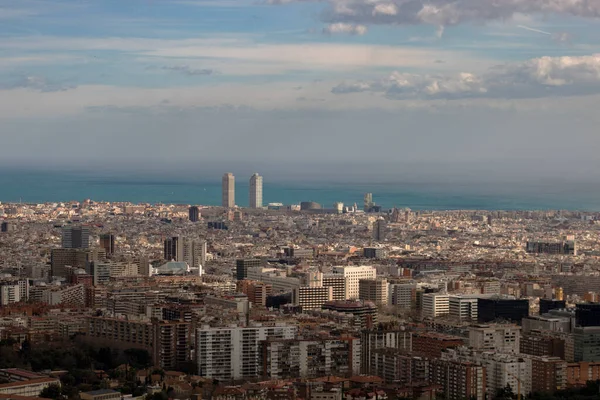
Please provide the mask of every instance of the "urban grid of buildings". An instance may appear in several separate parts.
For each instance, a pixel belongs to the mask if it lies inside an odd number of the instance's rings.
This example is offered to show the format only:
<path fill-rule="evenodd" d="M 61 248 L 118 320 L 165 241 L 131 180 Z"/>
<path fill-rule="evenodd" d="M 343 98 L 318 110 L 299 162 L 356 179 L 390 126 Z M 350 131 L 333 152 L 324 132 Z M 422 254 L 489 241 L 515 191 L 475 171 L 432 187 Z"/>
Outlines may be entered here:
<path fill-rule="evenodd" d="M 366 399 L 493 399 L 507 387 L 520 396 L 586 386 L 587 382 L 600 380 L 600 213 L 556 211 L 415 211 L 408 209 L 382 209 L 367 192 L 362 207 L 338 203 L 323 206 L 308 199 L 296 205 L 263 202 L 263 177 L 256 173 L 249 178 L 249 208 L 236 207 L 235 176 L 229 172 L 222 176 L 222 206 L 110 203 L 90 200 L 39 204 L 0 204 L 0 343 L 8 343 L 15 354 L 49 343 L 106 348 L 116 352 L 147 351 L 150 366 L 134 373 L 149 395 L 169 389 L 170 398 L 351 400 Z M 41 397 L 53 385 L 63 385 L 64 375 L 54 370 L 0 369 L 0 398 L 22 400 Z M 81 400 L 120 400 L 123 375 L 112 373 L 102 388 L 79 393 Z"/>

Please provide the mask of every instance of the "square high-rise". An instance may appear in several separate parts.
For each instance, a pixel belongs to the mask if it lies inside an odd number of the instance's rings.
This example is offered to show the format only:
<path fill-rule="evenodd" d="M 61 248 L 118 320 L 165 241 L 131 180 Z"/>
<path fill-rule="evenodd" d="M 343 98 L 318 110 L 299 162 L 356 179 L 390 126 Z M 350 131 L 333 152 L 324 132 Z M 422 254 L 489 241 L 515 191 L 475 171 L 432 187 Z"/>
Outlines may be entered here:
<path fill-rule="evenodd" d="M 231 208 L 235 207 L 235 176 L 231 173 L 227 173 L 223 175 L 222 182 L 222 207 Z"/>
<path fill-rule="evenodd" d="M 256 173 L 250 178 L 249 187 L 249 208 L 262 208 L 263 194 L 263 177 Z"/>
<path fill-rule="evenodd" d="M 90 248 L 90 231 L 88 226 L 68 226 L 63 228 L 62 235 L 62 248 Z"/>

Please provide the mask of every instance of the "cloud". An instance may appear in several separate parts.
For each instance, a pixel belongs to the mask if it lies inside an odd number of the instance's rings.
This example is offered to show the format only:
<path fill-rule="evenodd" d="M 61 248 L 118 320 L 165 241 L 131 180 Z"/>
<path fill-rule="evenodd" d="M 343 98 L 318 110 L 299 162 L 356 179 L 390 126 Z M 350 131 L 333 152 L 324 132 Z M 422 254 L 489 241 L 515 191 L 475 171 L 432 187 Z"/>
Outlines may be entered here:
<path fill-rule="evenodd" d="M 64 82 L 49 81 L 45 77 L 37 76 L 22 76 L 14 81 L 3 84 L 0 84 L 0 89 L 10 90 L 13 89 L 28 89 L 41 92 L 58 92 L 76 88 L 76 85 Z"/>
<path fill-rule="evenodd" d="M 332 93 L 339 94 L 362 92 L 381 93 L 391 99 L 454 99 L 477 98 L 495 98 L 504 99 L 583 95 L 596 94 L 600 93 L 600 54 L 587 56 L 543 57 L 529 60 L 521 63 L 508 64 L 495 67 L 480 75 L 469 73 L 462 73 L 455 75 L 424 75 L 395 72 L 386 78 L 372 81 L 362 81 L 339 84 L 332 89 Z"/>
<path fill-rule="evenodd" d="M 370 25 L 424 24 L 438 26 L 450 26 L 473 22 L 482 22 L 511 19 L 523 15 L 545 15 L 552 14 L 567 15 L 586 18 L 600 18 L 600 1 L 594 0 L 442 0 L 327 0 L 330 6 L 323 15 L 323 19 L 329 23 L 344 23 Z M 266 0 L 271 4 L 281 4 L 290 3 L 295 0 Z"/>
<path fill-rule="evenodd" d="M 161 69 L 166 70 L 179 72 L 189 76 L 201 76 L 212 75 L 215 71 L 211 69 L 198 69 L 192 68 L 188 65 L 173 65 L 171 66 L 165 66 Z"/>
<path fill-rule="evenodd" d="M 363 25 L 358 25 L 343 23 L 334 23 L 329 25 L 323 29 L 323 34 L 344 34 L 359 35 L 363 35 L 367 32 L 367 28 Z"/>

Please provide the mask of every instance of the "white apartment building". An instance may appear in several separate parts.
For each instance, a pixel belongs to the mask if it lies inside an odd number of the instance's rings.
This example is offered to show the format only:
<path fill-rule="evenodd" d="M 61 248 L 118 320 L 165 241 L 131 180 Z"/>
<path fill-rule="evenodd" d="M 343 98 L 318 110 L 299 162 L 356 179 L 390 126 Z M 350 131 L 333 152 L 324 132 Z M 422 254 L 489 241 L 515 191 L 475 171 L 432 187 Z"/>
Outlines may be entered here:
<path fill-rule="evenodd" d="M 531 369 L 526 359 L 516 354 L 508 354 L 489 351 L 482 352 L 463 347 L 459 348 L 445 350 L 442 354 L 442 359 L 476 363 L 486 368 L 486 389 L 490 397 L 494 397 L 499 389 L 504 388 L 508 385 L 512 388 L 514 393 L 516 393 L 520 382 L 521 390 L 521 394 L 528 394 L 531 390 L 532 386 L 531 377 Z"/>
<path fill-rule="evenodd" d="M 449 301 L 449 314 L 453 317 L 460 321 L 477 321 L 478 313 L 478 297 L 474 296 L 459 296 L 450 296 Z"/>
<path fill-rule="evenodd" d="M 333 287 L 315 286 L 301 286 L 293 289 L 292 294 L 292 302 L 294 306 L 301 306 L 303 311 L 315 309 L 321 309 L 322 305 L 327 302 L 333 300 Z"/>
<path fill-rule="evenodd" d="M 434 318 L 450 314 L 449 313 L 449 295 L 444 293 L 427 293 L 423 295 L 423 299 L 422 312 L 424 317 L 429 317 Z"/>
<path fill-rule="evenodd" d="M 10 282 L 6 282 L 4 283 L 0 283 L 0 306 L 5 306 L 12 303 L 16 303 L 22 300 L 21 299 L 20 292 L 18 283 Z"/>
<path fill-rule="evenodd" d="M 332 273 L 342 275 L 346 278 L 346 299 L 359 299 L 359 281 L 362 279 L 376 279 L 376 269 L 371 266 L 334 266 Z"/>
<path fill-rule="evenodd" d="M 513 324 L 492 324 L 488 325 L 475 325 L 469 327 L 469 346 L 474 349 L 481 350 L 492 350 L 501 353 L 512 353 L 517 354 L 520 350 L 520 345 L 521 327 Z"/>
<path fill-rule="evenodd" d="M 252 378 L 260 376 L 261 372 L 262 355 L 260 351 L 260 342 L 269 338 L 278 339 L 294 339 L 297 333 L 297 325 L 276 324 L 275 326 L 263 326 L 259 325 L 247 327 L 211 327 L 205 326 L 198 329 L 196 335 L 197 347 L 198 372 L 200 376 L 224 380 Z"/>

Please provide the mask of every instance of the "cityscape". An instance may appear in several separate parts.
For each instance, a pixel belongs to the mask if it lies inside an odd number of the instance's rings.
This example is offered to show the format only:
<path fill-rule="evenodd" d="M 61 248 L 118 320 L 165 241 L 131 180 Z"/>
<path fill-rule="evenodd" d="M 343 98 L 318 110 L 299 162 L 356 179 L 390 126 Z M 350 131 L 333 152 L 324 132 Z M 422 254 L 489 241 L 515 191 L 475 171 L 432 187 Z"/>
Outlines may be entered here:
<path fill-rule="evenodd" d="M 0 0 L 0 400 L 600 400 L 600 112 L 600 0 Z"/>
<path fill-rule="evenodd" d="M 39 398 L 101 400 L 130 398 L 167 399 L 469 399 L 552 398 L 548 396 L 597 396 L 600 373 L 600 268 L 598 244 L 600 213 L 572 211 L 416 211 L 406 208 L 385 209 L 376 204 L 377 193 L 364 193 L 363 203 L 322 205 L 307 199 L 296 204 L 263 203 L 263 177 L 257 173 L 250 175 L 247 193 L 236 193 L 235 175 L 226 172 L 222 178 L 222 206 L 95 202 L 91 199 L 58 203 L 0 203 L 0 380 L 0 397 L 21 400 Z M 236 207 L 236 198 L 247 195 L 249 207 Z"/>

